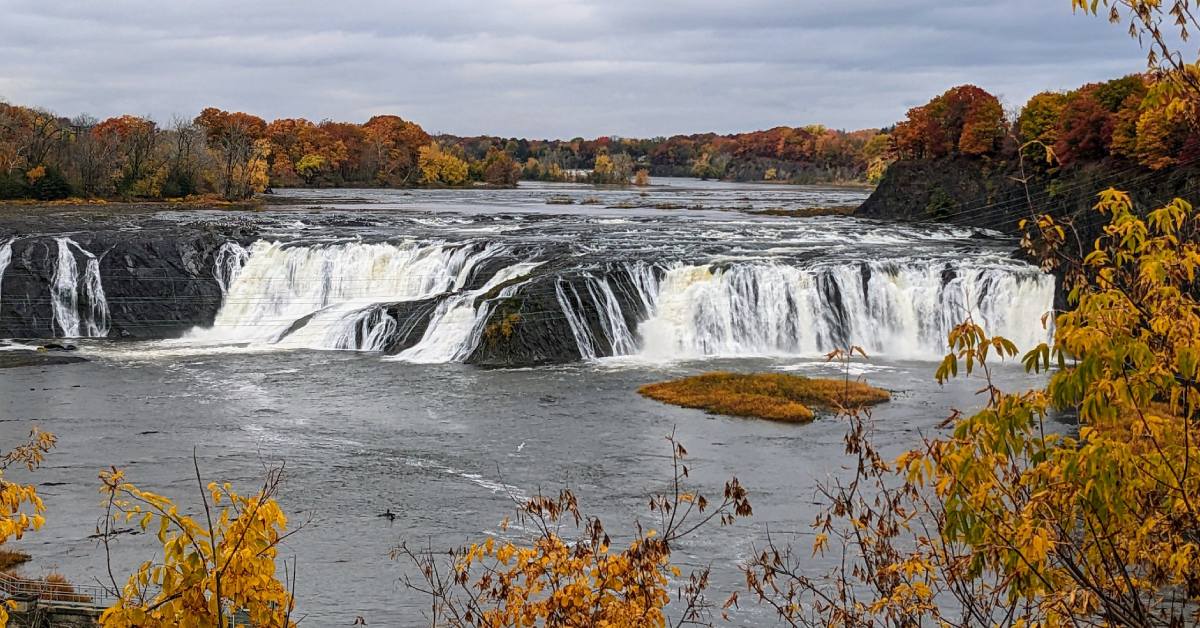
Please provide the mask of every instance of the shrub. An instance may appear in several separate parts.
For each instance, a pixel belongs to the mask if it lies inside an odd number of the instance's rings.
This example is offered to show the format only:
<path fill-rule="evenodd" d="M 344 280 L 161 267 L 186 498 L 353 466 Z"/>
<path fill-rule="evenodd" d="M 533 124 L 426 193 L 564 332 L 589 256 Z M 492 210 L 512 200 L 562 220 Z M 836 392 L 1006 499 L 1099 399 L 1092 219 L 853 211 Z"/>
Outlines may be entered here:
<path fill-rule="evenodd" d="M 56 168 L 46 168 L 44 174 L 33 181 L 29 187 L 32 197 L 41 200 L 60 200 L 72 196 L 72 188 L 60 171 Z"/>
<path fill-rule="evenodd" d="M 17 172 L 10 172 L 8 173 L 0 173 L 0 199 L 20 199 L 32 197 L 32 191 L 28 183 L 22 174 Z"/>

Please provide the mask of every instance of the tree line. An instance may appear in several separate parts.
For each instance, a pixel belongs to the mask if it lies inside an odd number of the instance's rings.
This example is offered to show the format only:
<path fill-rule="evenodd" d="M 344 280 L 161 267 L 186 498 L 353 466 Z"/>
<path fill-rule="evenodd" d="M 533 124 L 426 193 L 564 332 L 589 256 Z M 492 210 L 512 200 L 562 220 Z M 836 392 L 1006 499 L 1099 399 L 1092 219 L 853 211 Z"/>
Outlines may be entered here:
<path fill-rule="evenodd" d="M 728 135 L 710 133 L 641 139 L 604 136 L 593 139 L 541 140 L 487 136 L 430 136 L 419 124 L 393 115 L 378 115 L 361 124 L 288 118 L 268 121 L 247 113 L 208 108 L 193 119 L 176 118 L 164 126 L 146 117 L 124 115 L 102 120 L 85 115 L 67 119 L 45 110 L 0 102 L 0 199 L 25 198 L 48 200 L 70 197 L 154 199 L 212 195 L 231 200 L 248 198 L 272 187 L 321 187 L 514 186 L 519 179 L 614 184 L 647 183 L 649 175 L 804 183 L 878 182 L 891 162 L 901 159 L 973 158 L 1007 160 L 1015 157 L 1048 155 L 1046 170 L 1116 158 L 1155 170 L 1193 161 L 1200 153 L 1200 139 L 1189 121 L 1192 114 L 1187 101 L 1160 93 L 1149 74 L 1136 74 L 1063 92 L 1043 92 L 1032 97 L 1018 112 L 1006 113 L 1000 99 L 975 85 L 957 86 L 908 112 L 906 118 L 891 129 L 844 131 L 817 125 L 786 127 Z"/>
<path fill-rule="evenodd" d="M 694 176 L 699 178 L 807 182 L 853 182 L 866 180 L 873 165 L 883 161 L 889 151 L 888 135 L 873 130 L 847 132 L 816 125 L 723 135 L 713 133 L 644 139 L 601 137 L 590 140 L 530 140 L 522 138 L 431 136 L 417 123 L 392 115 L 378 115 L 361 124 L 287 117 L 269 122 L 252 114 L 207 108 L 193 119 L 175 118 L 165 125 L 146 117 L 123 115 L 101 120 L 84 114 L 70 119 L 42 109 L 0 102 L 0 199 L 26 198 L 48 200 L 72 197 L 155 199 L 210 195 L 232 200 L 248 198 L 272 187 L 394 187 L 486 185 L 513 186 L 519 179 L 617 184 L 646 183 L 649 176 Z"/>
<path fill-rule="evenodd" d="M 269 122 L 251 114 L 207 108 L 192 120 L 176 118 L 164 126 L 149 118 L 127 115 L 100 120 L 85 115 L 68 119 L 40 109 L 0 103 L 0 198 L 60 199 L 70 196 L 134 199 L 175 198 L 209 194 L 232 200 L 248 198 L 271 187 L 334 186 L 394 187 L 460 185 L 475 181 L 498 185 L 513 185 L 520 171 L 510 156 L 493 152 L 469 163 L 455 153 L 439 147 L 418 124 L 390 115 L 376 116 L 362 124 L 327 121 L 316 123 L 303 119 L 280 119 Z"/>
<path fill-rule="evenodd" d="M 627 138 L 604 136 L 589 140 L 579 137 L 569 140 L 536 140 L 487 136 L 465 137 L 443 136 L 438 139 L 456 146 L 470 159 L 480 159 L 490 151 L 501 150 L 513 156 L 522 167 L 522 177 L 531 180 L 559 181 L 572 179 L 572 173 L 581 173 L 584 178 L 603 182 L 626 181 L 641 169 L 654 176 L 673 176 L 750 181 L 788 181 L 806 183 L 858 182 L 866 181 L 872 164 L 884 158 L 889 148 L 887 135 L 875 129 L 852 131 L 834 130 L 818 124 L 800 127 L 781 126 L 766 130 L 726 135 L 711 133 L 649 138 Z M 613 176 L 603 176 L 609 166 Z"/>
<path fill-rule="evenodd" d="M 909 111 L 905 120 L 897 125 L 890 136 L 891 157 L 901 159 L 934 159 L 950 157 L 1012 158 L 1022 151 L 1028 156 L 1045 157 L 1039 160 L 1049 170 L 1108 160 L 1122 160 L 1154 171 L 1193 162 L 1200 154 L 1200 135 L 1191 121 L 1196 104 L 1181 95 L 1166 93 L 1150 74 L 1135 74 L 1099 83 L 1091 83 L 1066 92 L 1047 91 L 1035 95 L 1014 115 L 1006 115 L 998 98 L 975 85 L 958 86 Z"/>

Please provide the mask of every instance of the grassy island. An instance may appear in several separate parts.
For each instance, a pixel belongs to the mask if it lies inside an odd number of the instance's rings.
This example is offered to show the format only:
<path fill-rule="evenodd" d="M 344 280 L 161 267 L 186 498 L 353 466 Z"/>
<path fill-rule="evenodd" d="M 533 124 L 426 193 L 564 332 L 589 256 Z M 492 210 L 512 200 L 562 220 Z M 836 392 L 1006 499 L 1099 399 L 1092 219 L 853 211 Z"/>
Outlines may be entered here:
<path fill-rule="evenodd" d="M 842 406 L 872 405 L 890 400 L 890 395 L 887 391 L 859 382 L 836 379 L 816 379 L 780 373 L 743 374 L 726 372 L 713 372 L 666 382 L 644 385 L 638 392 L 647 397 L 677 406 L 701 409 L 720 414 L 761 418 L 778 421 L 802 423 L 811 421 L 814 417 L 812 406 L 827 408 Z"/>

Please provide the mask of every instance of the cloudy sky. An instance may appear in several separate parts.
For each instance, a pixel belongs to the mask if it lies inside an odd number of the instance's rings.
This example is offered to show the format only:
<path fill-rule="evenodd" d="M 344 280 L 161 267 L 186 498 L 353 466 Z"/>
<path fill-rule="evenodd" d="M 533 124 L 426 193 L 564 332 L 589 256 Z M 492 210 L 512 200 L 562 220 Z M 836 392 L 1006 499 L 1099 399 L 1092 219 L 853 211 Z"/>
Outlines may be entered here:
<path fill-rule="evenodd" d="M 536 137 L 649 136 L 708 131 L 730 132 L 817 122 L 840 128 L 877 127 L 900 119 L 907 109 L 960 82 L 974 82 L 1014 105 L 1040 90 L 1065 88 L 1142 69 L 1145 55 L 1122 29 L 1098 18 L 1072 14 L 1069 0 L 427 0 L 0 0 L 0 99 L 49 108 L 63 115 L 136 113 L 164 120 L 174 115 L 194 116 L 204 105 L 243 110 L 263 116 L 361 121 L 377 113 L 396 113 L 436 132 Z"/>

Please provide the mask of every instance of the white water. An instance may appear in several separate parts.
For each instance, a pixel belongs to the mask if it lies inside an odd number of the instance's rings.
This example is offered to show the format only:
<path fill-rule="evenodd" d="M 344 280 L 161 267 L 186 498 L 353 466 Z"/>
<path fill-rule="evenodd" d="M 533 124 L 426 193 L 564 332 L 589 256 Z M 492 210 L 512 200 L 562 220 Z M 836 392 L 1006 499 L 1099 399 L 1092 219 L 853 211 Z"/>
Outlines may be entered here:
<path fill-rule="evenodd" d="M 109 330 L 109 311 L 106 297 L 101 281 L 98 258 L 68 237 L 56 238 L 58 251 L 57 260 L 50 290 L 53 319 L 56 332 L 66 338 L 91 337 L 105 337 Z M 80 276 L 75 254 L 72 249 L 83 255 L 86 260 L 84 274 Z"/>
<path fill-rule="evenodd" d="M 223 295 L 228 294 L 230 288 L 249 258 L 249 251 L 236 242 L 227 242 L 220 248 L 215 256 L 213 274 L 220 287 Z"/>
<path fill-rule="evenodd" d="M 491 304 L 486 302 L 476 307 L 475 300 L 500 285 L 526 276 L 541 263 L 524 262 L 505 268 L 498 272 L 481 288 L 443 300 L 434 313 L 424 335 L 418 344 L 398 355 L 396 359 L 417 363 L 439 363 L 464 361 L 478 346 L 491 310 Z M 507 298 L 514 294 L 523 283 L 509 284 L 499 291 L 498 298 Z"/>
<path fill-rule="evenodd" d="M 11 260 L 11 252 L 12 244 L 16 239 L 10 239 L 0 246 L 0 298 L 2 298 L 2 287 L 4 274 Z"/>
<path fill-rule="evenodd" d="M 356 243 L 313 246 L 287 246 L 278 242 L 257 241 L 244 255 L 232 249 L 224 256 L 218 255 L 218 283 L 225 281 L 225 299 L 212 327 L 194 330 L 185 337 L 184 342 L 273 344 L 288 348 L 379 350 L 399 324 L 378 306 L 382 304 L 423 299 L 460 291 L 478 264 L 506 251 L 501 245 L 470 246 Z"/>
<path fill-rule="evenodd" d="M 946 333 L 969 315 L 991 334 L 1004 335 L 1026 349 L 1048 339 L 1049 332 L 1038 323 L 1054 302 L 1054 278 L 1001 257 L 945 261 L 851 262 L 802 268 L 778 262 L 744 261 L 717 266 L 673 264 L 664 268 L 643 262 L 614 263 L 573 270 L 552 282 L 559 312 L 537 313 L 546 318 L 560 315 L 584 360 L 624 355 L 655 362 L 723 356 L 818 356 L 836 348 L 858 345 L 871 354 L 900 359 L 930 359 L 943 355 Z M 260 241 L 246 250 L 236 245 L 221 248 L 214 273 L 226 296 L 213 327 L 190 331 L 184 342 L 208 344 L 246 343 L 255 348 L 269 347 L 380 351 L 422 319 L 396 320 L 386 306 L 403 301 L 429 300 L 426 329 L 418 342 L 392 359 L 420 363 L 465 362 L 479 345 L 492 312 L 492 303 L 479 297 L 506 283 L 499 297 L 519 295 L 528 277 L 542 262 L 525 260 L 500 269 L 479 289 L 464 289 L 479 264 L 513 251 L 500 244 L 343 244 L 296 246 Z M 74 311 L 66 293 L 63 311 Z"/>
<path fill-rule="evenodd" d="M 1025 349 L 1047 340 L 1049 332 L 1040 326 L 1040 318 L 1053 307 L 1054 279 L 1033 269 L 1006 267 L 975 267 L 968 263 L 953 263 L 955 275 L 950 281 L 943 281 L 944 263 L 854 263 L 822 269 L 804 269 L 774 264 L 743 264 L 727 269 L 679 265 L 667 270 L 652 315 L 638 328 L 643 341 L 639 355 L 654 361 L 715 356 L 819 355 L 855 344 L 871 354 L 906 359 L 928 359 L 944 354 L 946 334 L 969 315 L 991 334 L 1005 336 Z"/>
<path fill-rule="evenodd" d="M 556 282 L 556 298 L 570 328 L 581 356 L 588 360 L 600 357 L 597 337 L 587 324 L 586 313 L 590 310 L 598 315 L 602 334 L 613 355 L 626 355 L 636 352 L 639 344 L 634 330 L 630 329 L 608 276 L 590 272 L 585 275 L 585 288 L 581 292 L 577 287 L 561 279 Z M 640 320 L 653 311 L 658 299 L 659 286 L 653 267 L 642 262 L 624 264 L 622 268 L 628 275 L 635 290 L 634 302 L 642 304 L 640 310 L 634 313 L 634 318 Z"/>

